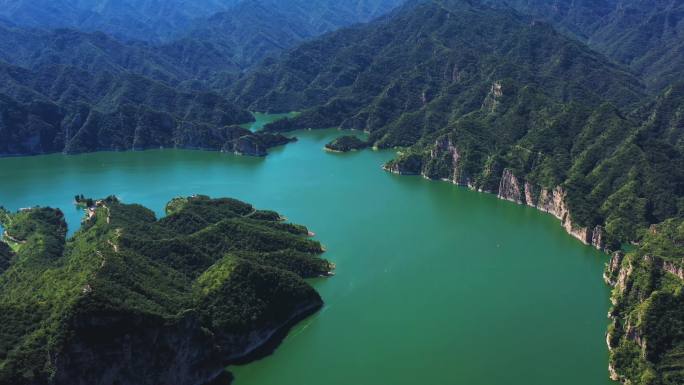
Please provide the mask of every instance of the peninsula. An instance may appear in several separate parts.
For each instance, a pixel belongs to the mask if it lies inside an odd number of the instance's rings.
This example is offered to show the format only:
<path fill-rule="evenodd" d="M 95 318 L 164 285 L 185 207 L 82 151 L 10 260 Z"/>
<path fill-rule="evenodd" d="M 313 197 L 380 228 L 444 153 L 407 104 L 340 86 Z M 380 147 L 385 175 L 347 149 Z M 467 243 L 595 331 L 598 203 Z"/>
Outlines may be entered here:
<path fill-rule="evenodd" d="M 282 222 L 280 214 L 256 209 L 249 204 L 233 199 L 211 199 L 205 195 L 174 199 L 167 204 L 165 218 L 157 219 L 152 211 L 136 204 L 125 204 L 114 197 L 98 200 L 83 198 L 80 202 L 89 204 L 81 229 L 71 239 L 66 239 L 67 227 L 63 213 L 58 209 L 36 207 L 13 213 L 1 210 L 0 218 L 5 231 L 0 250 L 0 384 L 39 384 L 110 383 L 113 377 L 118 384 L 201 384 L 229 379 L 225 365 L 267 353 L 290 326 L 319 309 L 323 303 L 319 295 L 304 279 L 329 275 L 333 265 L 320 257 L 322 245 L 308 238 L 309 231 L 304 226 Z"/>

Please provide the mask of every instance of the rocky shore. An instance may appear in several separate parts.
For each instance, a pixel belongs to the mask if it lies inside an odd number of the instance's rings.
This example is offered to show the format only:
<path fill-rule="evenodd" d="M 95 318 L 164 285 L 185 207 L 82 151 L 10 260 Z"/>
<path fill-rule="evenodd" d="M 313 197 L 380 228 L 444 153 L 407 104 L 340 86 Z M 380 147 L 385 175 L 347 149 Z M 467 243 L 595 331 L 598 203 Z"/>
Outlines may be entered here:
<path fill-rule="evenodd" d="M 496 194 L 498 198 L 521 204 L 530 206 L 554 216 L 561 221 L 561 226 L 571 235 L 585 244 L 593 246 L 600 250 L 606 249 L 603 227 L 599 225 L 589 228 L 576 225 L 572 219 L 572 214 L 568 207 L 566 190 L 560 186 L 550 189 L 535 185 L 518 177 L 509 169 L 503 169 L 497 187 L 493 188 L 491 183 L 476 182 L 464 172 L 459 151 L 449 138 L 443 137 L 435 142 L 428 153 L 416 153 L 400 154 L 398 159 L 390 162 L 382 167 L 387 171 L 401 175 L 419 175 L 432 180 L 442 180 L 478 191 Z M 484 174 L 488 176 L 490 180 L 496 180 L 493 174 L 493 170 L 484 170 Z M 445 165 L 443 159 L 449 161 Z"/>

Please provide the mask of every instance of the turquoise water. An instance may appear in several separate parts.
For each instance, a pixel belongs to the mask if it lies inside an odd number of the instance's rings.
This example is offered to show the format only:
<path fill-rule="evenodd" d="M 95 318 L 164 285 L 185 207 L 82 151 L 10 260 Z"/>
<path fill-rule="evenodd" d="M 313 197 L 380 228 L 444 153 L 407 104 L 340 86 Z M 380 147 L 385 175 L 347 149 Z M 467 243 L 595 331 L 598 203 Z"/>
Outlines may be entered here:
<path fill-rule="evenodd" d="M 161 214 L 165 203 L 175 196 L 199 193 L 214 196 L 232 196 L 284 214 L 292 221 L 308 225 L 328 250 L 326 257 L 337 264 L 336 277 L 312 281 L 327 303 L 323 310 L 296 326 L 273 356 L 245 366 L 231 367 L 238 385 L 362 385 L 366 384 L 491 385 L 609 385 L 605 341 L 609 291 L 600 278 L 607 257 L 565 234 L 556 219 L 535 210 L 442 182 L 430 182 L 421 178 L 395 176 L 381 170 L 381 165 L 393 156 L 393 152 L 365 151 L 343 154 L 325 152 L 322 146 L 341 132 L 334 130 L 297 132 L 300 141 L 272 150 L 267 159 L 251 158 L 211 152 L 172 150 L 0 159 L 0 204 L 13 210 L 37 204 L 63 208 L 73 233 L 82 215 L 72 204 L 75 193 L 98 198 L 114 193 L 124 201 L 140 203 Z"/>

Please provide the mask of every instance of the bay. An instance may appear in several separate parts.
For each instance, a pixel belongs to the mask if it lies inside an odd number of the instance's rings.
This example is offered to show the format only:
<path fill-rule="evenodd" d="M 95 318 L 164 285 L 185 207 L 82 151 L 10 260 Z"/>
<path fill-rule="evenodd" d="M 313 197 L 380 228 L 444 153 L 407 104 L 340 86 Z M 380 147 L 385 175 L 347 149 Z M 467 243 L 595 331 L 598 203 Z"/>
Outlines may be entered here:
<path fill-rule="evenodd" d="M 173 197 L 196 194 L 234 197 L 286 215 L 291 221 L 307 225 L 329 251 L 324 256 L 337 264 L 336 277 L 311 281 L 327 303 L 321 311 L 296 326 L 272 356 L 247 365 L 229 368 L 235 375 L 237 385 L 448 384 L 471 385 L 611 385 L 607 371 L 608 354 L 605 344 L 609 290 L 600 278 L 607 257 L 567 235 L 551 215 L 449 184 L 393 175 L 383 171 L 380 166 L 394 155 L 392 151 L 364 151 L 342 154 L 323 151 L 324 143 L 341 134 L 338 130 L 296 131 L 299 141 L 273 150 L 267 158 L 252 158 L 212 152 L 173 150 L 115 153 L 99 153 L 74 156 L 55 155 L 0 159 L 0 204 L 12 210 L 37 204 L 61 208 L 67 217 L 71 235 L 78 227 L 83 213 L 72 205 L 76 193 L 96 198 L 114 194 L 125 202 L 141 203 L 162 215 L 164 204 Z"/>

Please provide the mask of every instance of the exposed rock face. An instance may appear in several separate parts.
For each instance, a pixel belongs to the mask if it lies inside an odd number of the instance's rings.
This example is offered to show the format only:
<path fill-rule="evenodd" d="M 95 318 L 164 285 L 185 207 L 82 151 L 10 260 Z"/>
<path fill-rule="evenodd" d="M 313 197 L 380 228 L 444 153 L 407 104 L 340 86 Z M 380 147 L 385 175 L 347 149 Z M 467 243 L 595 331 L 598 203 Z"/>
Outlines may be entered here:
<path fill-rule="evenodd" d="M 395 174 L 404 175 L 420 175 L 423 167 L 423 160 L 421 154 L 409 154 L 405 155 L 402 155 L 397 159 L 388 163 L 383 166 L 384 169 Z"/>
<path fill-rule="evenodd" d="M 592 229 L 576 226 L 572 221 L 571 214 L 566 201 L 566 191 L 559 185 L 551 191 L 518 178 L 511 169 L 504 169 L 499 183 L 497 195 L 500 199 L 504 199 L 520 204 L 525 204 L 551 214 L 560 220 L 563 227 L 567 232 L 584 243 L 595 247 L 601 250 L 605 248 L 604 232 L 602 226 L 596 226 Z M 385 165 L 384 169 L 393 173 L 403 175 L 421 175 L 429 179 L 441 179 L 458 185 L 467 186 L 474 190 L 482 191 L 463 171 L 460 151 L 448 136 L 444 136 L 436 140 L 429 153 L 413 153 L 402 155 Z"/>
<path fill-rule="evenodd" d="M 487 96 L 483 102 L 482 108 L 487 110 L 490 112 L 494 112 L 500 103 L 500 99 L 503 95 L 503 86 L 501 82 L 497 81 L 492 84 L 490 91 Z"/>
<path fill-rule="evenodd" d="M 252 136 L 245 136 L 236 140 L 232 145 L 232 152 L 235 152 L 236 154 L 254 156 L 262 157 L 267 155 L 266 149 Z"/>
<path fill-rule="evenodd" d="M 684 280 L 684 260 L 682 260 L 678 262 L 674 261 L 664 261 L 663 264 L 663 270 L 672 274 L 678 277 L 683 280 Z"/>
<path fill-rule="evenodd" d="M 454 145 L 449 137 L 445 136 L 436 141 L 430 153 L 430 157 L 426 165 L 421 172 L 423 176 L 431 178 L 431 170 L 429 170 L 427 166 L 432 162 L 444 161 L 448 167 L 446 172 L 450 174 L 440 176 L 444 179 L 458 185 L 469 185 L 469 178 L 466 177 L 462 171 L 461 158 L 458 148 Z"/>
<path fill-rule="evenodd" d="M 524 189 L 524 197 L 525 199 L 524 203 L 530 205 L 531 205 L 531 203 L 536 201 L 536 200 L 533 195 L 534 190 L 534 186 L 529 182 L 525 180 Z"/>
<path fill-rule="evenodd" d="M 605 247 L 605 242 L 604 238 L 603 227 L 599 225 L 597 225 L 592 232 L 592 234 L 591 245 L 595 247 L 600 250 L 603 250 Z"/>
<path fill-rule="evenodd" d="M 620 377 L 616 371 L 612 363 L 609 363 L 608 369 L 609 371 L 610 379 L 614 381 L 616 381 L 620 380 Z"/>
<path fill-rule="evenodd" d="M 606 270 L 604 272 L 604 281 L 611 286 L 616 286 L 617 282 L 617 278 L 620 272 L 621 264 L 624 258 L 624 253 L 619 251 L 613 253 L 609 262 L 606 266 Z"/>
<path fill-rule="evenodd" d="M 633 265 L 630 260 L 625 267 L 620 267 L 619 271 L 615 285 L 614 285 L 618 293 L 623 294 L 627 288 L 627 283 L 633 271 Z"/>
<path fill-rule="evenodd" d="M 505 169 L 500 182 L 498 198 L 508 200 L 516 203 L 523 204 L 527 202 L 532 202 L 531 195 L 527 190 L 529 183 L 525 182 L 525 188 L 524 195 L 518 180 L 509 169 Z"/>
<path fill-rule="evenodd" d="M 501 178 L 498 195 L 499 198 L 530 206 L 551 214 L 559 219 L 564 229 L 570 234 L 584 243 L 591 245 L 599 249 L 604 249 L 603 232 L 601 227 L 597 226 L 592 230 L 582 227 L 578 227 L 574 225 L 571 218 L 571 214 L 566 202 L 566 193 L 563 188 L 559 186 L 552 190 L 548 190 L 543 188 L 537 188 L 528 181 L 522 182 L 517 178 L 511 170 L 505 169 Z M 539 194 L 534 193 L 538 190 Z"/>

